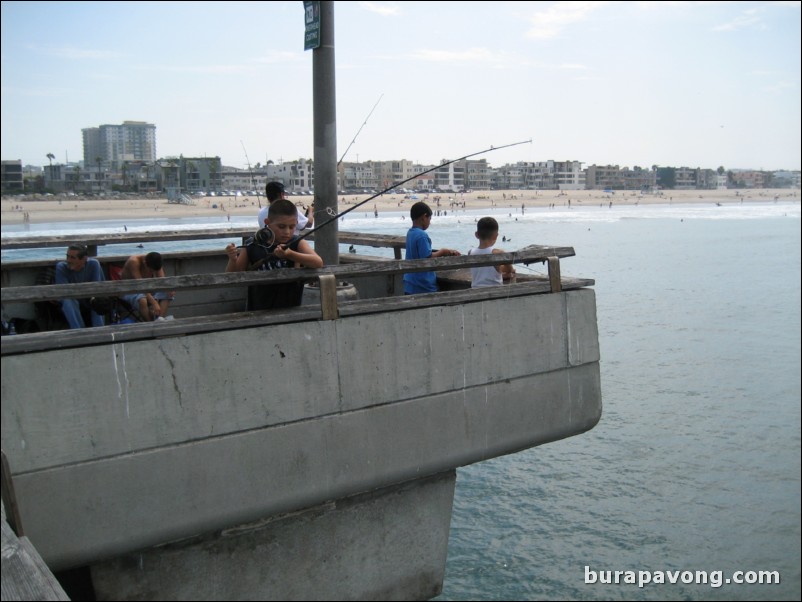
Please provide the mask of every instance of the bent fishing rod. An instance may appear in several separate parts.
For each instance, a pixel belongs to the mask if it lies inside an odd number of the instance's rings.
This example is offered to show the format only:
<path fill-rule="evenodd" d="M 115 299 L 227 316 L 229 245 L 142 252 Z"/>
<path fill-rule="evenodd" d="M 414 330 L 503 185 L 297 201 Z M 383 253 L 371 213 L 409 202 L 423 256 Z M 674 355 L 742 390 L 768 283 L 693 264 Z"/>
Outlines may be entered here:
<path fill-rule="evenodd" d="M 258 205 L 261 209 L 261 202 L 259 197 L 259 193 L 258 189 L 256 189 L 255 185 L 254 178 L 246 148 L 245 148 L 244 144 L 241 139 L 241 144 L 246 157 L 246 161 L 247 161 L 251 184 L 251 188 L 256 191 Z"/>
<path fill-rule="evenodd" d="M 370 201 L 408 182 L 421 176 L 446 166 L 478 155 L 527 143 L 532 143 L 531 137 L 529 140 L 522 141 L 499 146 L 495 146 L 448 161 L 444 162 L 422 172 L 418 173 L 411 177 L 394 183 L 385 189 L 373 195 L 351 207 L 332 217 L 320 225 L 310 230 L 304 232 L 297 238 L 300 240 L 325 227 L 350 212 Z"/>
<path fill-rule="evenodd" d="M 346 155 L 355 142 L 359 134 L 367 123 L 367 122 L 384 95 L 383 92 L 373 107 L 356 133 L 354 137 L 349 145 L 337 163 L 338 168 Z"/>

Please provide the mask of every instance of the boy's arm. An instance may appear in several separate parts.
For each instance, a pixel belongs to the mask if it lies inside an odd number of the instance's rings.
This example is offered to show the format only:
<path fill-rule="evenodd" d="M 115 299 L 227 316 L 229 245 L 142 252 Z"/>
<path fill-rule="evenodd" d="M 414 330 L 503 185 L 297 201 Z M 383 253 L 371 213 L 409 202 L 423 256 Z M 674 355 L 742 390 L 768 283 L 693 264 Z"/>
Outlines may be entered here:
<path fill-rule="evenodd" d="M 436 258 L 434 257 L 453 256 L 458 256 L 462 254 L 459 251 L 451 249 L 443 248 L 444 249 L 439 249 L 431 254 L 431 257 Z"/>
<path fill-rule="evenodd" d="M 228 256 L 228 262 L 225 269 L 226 272 L 238 272 L 247 270 L 247 264 L 248 260 L 247 255 L 247 249 L 242 248 L 237 255 L 238 250 L 236 246 L 231 243 L 226 247 L 226 252 Z"/>
<path fill-rule="evenodd" d="M 298 244 L 298 251 L 294 251 L 286 247 L 286 245 L 280 245 L 275 249 L 274 254 L 281 259 L 288 259 L 304 267 L 315 268 L 322 268 L 324 264 L 322 259 L 305 240 L 301 240 Z"/>
<path fill-rule="evenodd" d="M 515 270 L 512 264 L 500 264 L 502 265 L 495 266 L 496 270 L 501 273 L 504 280 L 508 280 L 515 274 Z M 506 253 L 502 249 L 494 248 L 492 254 L 501 254 Z"/>

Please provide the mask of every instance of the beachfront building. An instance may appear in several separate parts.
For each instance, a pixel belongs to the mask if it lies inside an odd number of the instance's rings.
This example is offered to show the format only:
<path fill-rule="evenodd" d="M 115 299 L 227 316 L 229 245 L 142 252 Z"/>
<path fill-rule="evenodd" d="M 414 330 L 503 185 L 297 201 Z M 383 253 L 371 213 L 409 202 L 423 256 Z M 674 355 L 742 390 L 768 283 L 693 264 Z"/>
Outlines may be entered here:
<path fill-rule="evenodd" d="M 112 125 L 108 124 L 83 129 L 84 166 L 97 165 L 112 169 L 119 169 L 125 161 L 135 161 L 156 162 L 156 126 L 145 122 L 135 121 L 126 121 L 119 125 Z"/>
<path fill-rule="evenodd" d="M 526 175 L 528 171 L 527 165 L 531 165 L 524 162 L 520 162 L 513 164 L 507 164 L 495 170 L 492 177 L 492 187 L 496 189 L 505 189 L 518 190 L 526 188 Z M 536 188 L 543 188 L 543 186 L 532 186 Z"/>
<path fill-rule="evenodd" d="M 688 190 L 697 189 L 698 171 L 699 170 L 685 167 L 681 167 L 675 169 L 675 190 Z"/>
<path fill-rule="evenodd" d="M 260 194 L 264 194 L 266 183 L 271 180 L 268 175 L 268 171 L 266 167 L 262 167 L 246 169 L 227 166 L 223 166 L 218 187 L 208 191 L 218 192 L 222 190 L 236 191 L 241 190 L 249 190 L 260 191 Z"/>
<path fill-rule="evenodd" d="M 582 167 L 582 163 L 578 161 L 553 161 L 549 160 L 546 164 L 547 168 L 552 175 L 554 183 L 559 190 L 584 190 L 586 186 L 585 179 L 585 173 Z"/>
<path fill-rule="evenodd" d="M 771 182 L 772 188 L 800 188 L 800 171 L 794 171 L 780 170 L 772 173 L 772 177 Z"/>
<path fill-rule="evenodd" d="M 338 189 L 345 191 L 360 191 L 364 190 L 375 189 L 377 180 L 373 168 L 373 162 L 358 163 L 356 162 L 343 162 L 338 167 Z"/>
<path fill-rule="evenodd" d="M 493 187 L 497 189 L 572 190 L 580 190 L 585 188 L 585 174 L 580 161 L 559 161 L 550 160 L 542 162 L 518 162 L 514 164 L 508 164 L 496 169 L 493 179 Z"/>
<path fill-rule="evenodd" d="M 736 187 L 741 188 L 766 188 L 767 172 L 747 170 L 732 170 L 733 178 L 733 181 Z"/>
<path fill-rule="evenodd" d="M 607 189 L 618 190 L 651 190 L 655 188 L 657 180 L 656 172 L 636 166 L 631 169 L 627 167 L 621 168 L 617 165 L 609 165 L 603 166 L 591 165 L 586 170 L 586 189 L 593 190 L 603 190 Z"/>
<path fill-rule="evenodd" d="M 220 157 L 179 157 L 179 179 L 182 192 L 190 193 L 220 191 L 222 184 L 222 166 Z M 246 190 L 253 189 L 249 184 Z"/>
<path fill-rule="evenodd" d="M 719 188 L 720 179 L 721 177 L 716 170 L 710 169 L 702 169 L 700 168 L 696 170 L 696 188 L 704 190 L 714 190 Z"/>
<path fill-rule="evenodd" d="M 21 160 L 4 160 L 0 162 L 0 187 L 3 194 L 10 193 L 22 193 L 24 189 L 23 180 L 23 172 Z"/>
<path fill-rule="evenodd" d="M 434 189 L 444 191 L 487 190 L 493 186 L 495 172 L 488 165 L 486 159 L 474 160 L 463 159 L 447 165 L 443 165 L 434 171 Z"/>
<path fill-rule="evenodd" d="M 491 188 L 492 174 L 492 170 L 487 163 L 486 159 L 469 159 L 465 161 L 465 171 L 466 189 L 471 190 L 487 190 Z"/>
<path fill-rule="evenodd" d="M 426 169 L 425 168 L 406 159 L 401 160 L 381 161 L 369 161 L 365 162 L 371 169 L 375 178 L 375 185 L 366 188 L 372 189 L 383 190 L 391 187 L 395 183 L 409 180 Z"/>
<path fill-rule="evenodd" d="M 268 181 L 278 181 L 284 184 L 288 193 L 298 194 L 305 192 L 312 191 L 314 187 L 314 162 L 310 159 L 306 159 L 300 158 L 294 161 L 284 162 L 277 164 L 268 163 L 267 168 L 267 177 Z"/>

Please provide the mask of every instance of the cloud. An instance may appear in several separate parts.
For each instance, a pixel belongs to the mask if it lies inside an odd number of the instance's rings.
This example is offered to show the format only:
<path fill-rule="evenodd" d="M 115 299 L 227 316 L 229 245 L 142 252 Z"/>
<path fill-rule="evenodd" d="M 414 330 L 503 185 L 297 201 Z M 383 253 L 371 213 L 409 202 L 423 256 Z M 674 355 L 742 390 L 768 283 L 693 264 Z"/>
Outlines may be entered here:
<path fill-rule="evenodd" d="M 61 88 L 41 87 L 30 88 L 14 86 L 2 86 L 2 96 L 22 96 L 56 98 L 72 95 L 74 91 Z"/>
<path fill-rule="evenodd" d="M 184 65 L 151 65 L 136 67 L 141 70 L 159 71 L 171 73 L 213 74 L 244 73 L 254 68 L 251 66 L 236 64 L 228 65 L 194 65 L 190 66 Z"/>
<path fill-rule="evenodd" d="M 713 26 L 713 31 L 737 31 L 746 28 L 756 26 L 761 27 L 765 27 L 762 17 L 762 10 L 756 9 L 750 9 L 728 22 L 714 27 Z"/>
<path fill-rule="evenodd" d="M 800 87 L 798 81 L 789 81 L 778 81 L 773 84 L 766 86 L 765 89 L 766 92 L 775 95 L 779 95 L 785 92 L 789 91 L 794 92 L 798 92 Z"/>
<path fill-rule="evenodd" d="M 561 1 L 555 3 L 546 9 L 536 13 L 527 19 L 533 24 L 527 33 L 527 37 L 538 39 L 550 39 L 558 37 L 566 27 L 572 24 L 584 21 L 590 18 L 591 13 L 609 4 L 608 2 L 588 2 L 584 1 L 572 2 Z"/>
<path fill-rule="evenodd" d="M 255 59 L 255 62 L 262 64 L 272 64 L 296 62 L 302 59 L 302 57 L 299 53 L 290 51 L 271 51 L 266 55 Z"/>
<path fill-rule="evenodd" d="M 395 5 L 378 4 L 373 2 L 368 2 L 364 1 L 359 3 L 360 7 L 368 11 L 384 16 L 395 16 L 401 13 L 400 12 L 399 8 Z"/>
<path fill-rule="evenodd" d="M 433 62 L 449 63 L 470 62 L 496 63 L 503 62 L 509 59 L 505 55 L 493 52 L 486 48 L 481 47 L 464 50 L 445 50 L 423 49 L 412 54 L 410 58 L 424 61 Z"/>
<path fill-rule="evenodd" d="M 40 47 L 30 47 L 34 50 L 48 56 L 69 60 L 81 60 L 88 59 L 99 60 L 118 59 L 124 56 L 123 54 L 113 51 L 90 49 L 82 49 L 71 47 L 52 48 Z"/>

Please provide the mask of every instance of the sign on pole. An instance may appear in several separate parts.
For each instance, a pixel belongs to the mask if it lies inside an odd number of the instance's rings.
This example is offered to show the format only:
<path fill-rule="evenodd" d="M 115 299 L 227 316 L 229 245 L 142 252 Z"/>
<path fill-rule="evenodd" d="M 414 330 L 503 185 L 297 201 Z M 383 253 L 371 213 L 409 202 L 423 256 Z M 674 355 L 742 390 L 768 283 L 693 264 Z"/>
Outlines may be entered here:
<path fill-rule="evenodd" d="M 320 48 L 320 2 L 315 0 L 304 1 L 305 15 L 305 50 Z"/>

